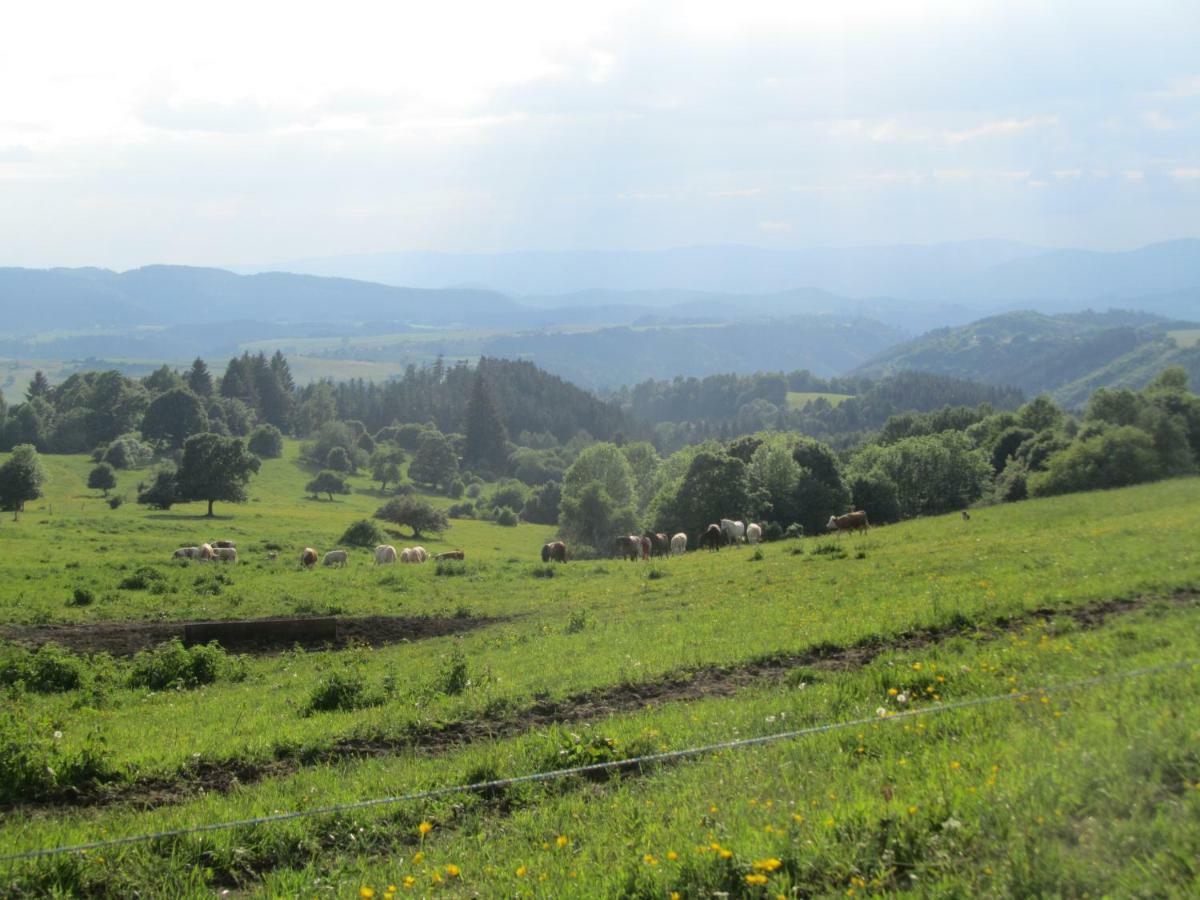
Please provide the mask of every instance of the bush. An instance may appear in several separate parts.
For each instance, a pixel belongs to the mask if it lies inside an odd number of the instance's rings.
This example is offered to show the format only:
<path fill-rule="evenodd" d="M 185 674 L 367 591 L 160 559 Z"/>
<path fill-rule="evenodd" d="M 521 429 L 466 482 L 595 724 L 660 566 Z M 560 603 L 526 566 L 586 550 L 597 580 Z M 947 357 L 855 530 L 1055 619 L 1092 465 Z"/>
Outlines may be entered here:
<path fill-rule="evenodd" d="M 83 660 L 54 643 L 48 643 L 34 651 L 19 647 L 0 649 L 0 685 L 11 686 L 21 683 L 26 690 L 38 693 L 61 693 L 77 689 L 83 685 L 86 671 Z"/>
<path fill-rule="evenodd" d="M 156 472 L 153 482 L 147 487 L 139 485 L 139 492 L 137 496 L 137 503 L 150 506 L 157 509 L 169 510 L 173 504 L 180 502 L 179 492 L 173 468 L 164 467 Z"/>
<path fill-rule="evenodd" d="M 9 711 L 0 711 L 0 804 L 36 801 L 68 796 L 87 786 L 114 780 L 120 775 L 110 764 L 94 738 L 89 739 L 83 748 L 74 754 L 66 754 L 61 747 L 61 733 L 54 731 L 50 724 L 45 722 L 33 724 Z"/>
<path fill-rule="evenodd" d="M 473 481 L 466 489 L 466 496 L 476 500 L 482 493 L 482 484 L 478 481 Z"/>
<path fill-rule="evenodd" d="M 377 705 L 383 701 L 382 695 L 369 691 L 363 673 L 358 668 L 348 668 L 342 671 L 334 672 L 320 679 L 314 689 L 304 710 L 305 714 L 330 711 L 348 711 Z"/>
<path fill-rule="evenodd" d="M 467 568 L 465 561 L 459 560 L 441 560 L 436 563 L 435 576 L 461 576 L 469 574 Z"/>
<path fill-rule="evenodd" d="M 469 669 L 467 659 L 461 650 L 456 648 L 451 654 L 437 677 L 436 686 L 437 690 L 444 694 L 453 696 L 461 694 L 470 686 Z"/>
<path fill-rule="evenodd" d="M 109 490 L 116 486 L 115 472 L 111 464 L 101 462 L 90 471 L 87 482 L 87 487 L 94 490 L 101 490 L 106 497 Z"/>
<path fill-rule="evenodd" d="M 270 424 L 262 424 L 255 428 L 251 433 L 248 439 L 248 450 L 263 459 L 278 458 L 283 454 L 283 436 L 279 428 Z"/>
<path fill-rule="evenodd" d="M 804 535 L 804 527 L 799 523 L 793 523 L 788 526 L 784 533 L 784 537 L 787 539 L 793 539 L 802 538 Z"/>
<path fill-rule="evenodd" d="M 145 687 L 153 690 L 188 689 L 215 682 L 224 672 L 233 678 L 241 677 L 242 669 L 216 642 L 186 648 L 177 637 L 150 650 L 141 652 L 134 658 L 129 678 L 130 687 Z"/>
<path fill-rule="evenodd" d="M 344 477 L 337 472 L 328 469 L 320 471 L 317 476 L 308 482 L 305 487 L 305 491 L 315 498 L 322 494 L 326 494 L 332 503 L 333 494 L 349 495 L 351 491 L 349 484 Z"/>
<path fill-rule="evenodd" d="M 518 523 L 518 516 L 510 507 L 502 507 L 497 510 L 495 522 L 499 525 L 509 527 L 515 527 Z"/>
<path fill-rule="evenodd" d="M 762 533 L 762 538 L 764 542 L 772 542 L 780 540 L 784 537 L 784 531 L 778 522 L 771 521 L 765 524 Z"/>
<path fill-rule="evenodd" d="M 151 587 L 154 583 L 163 581 L 164 577 L 162 573 L 148 566 L 141 566 L 133 573 L 123 578 L 118 584 L 119 588 L 127 590 L 145 590 Z"/>
<path fill-rule="evenodd" d="M 120 495 L 114 495 L 108 499 L 107 504 L 111 510 L 115 510 L 124 504 L 124 497 Z"/>
<path fill-rule="evenodd" d="M 464 519 L 471 519 L 475 517 L 476 511 L 473 503 L 468 501 L 451 505 L 447 510 L 449 518 Z"/>
<path fill-rule="evenodd" d="M 126 435 L 117 438 L 102 449 L 100 461 L 107 463 L 116 469 L 133 469 L 146 465 L 153 459 L 153 450 L 149 445 L 142 442 L 132 435 Z"/>
<path fill-rule="evenodd" d="M 90 589 L 79 587 L 75 587 L 72 598 L 67 601 L 67 605 L 78 607 L 91 606 L 95 601 L 95 595 Z"/>
<path fill-rule="evenodd" d="M 349 473 L 353 467 L 353 461 L 350 454 L 344 447 L 338 446 L 334 446 L 329 451 L 324 461 L 325 468 L 339 473 Z"/>
<path fill-rule="evenodd" d="M 381 529 L 372 521 L 368 519 L 361 519 L 354 522 L 348 527 L 339 540 L 338 544 L 373 548 L 383 543 L 385 537 Z"/>
<path fill-rule="evenodd" d="M 461 479 L 454 479 L 448 486 L 446 490 L 447 496 L 452 499 L 458 499 L 462 497 L 466 489 L 465 485 Z"/>

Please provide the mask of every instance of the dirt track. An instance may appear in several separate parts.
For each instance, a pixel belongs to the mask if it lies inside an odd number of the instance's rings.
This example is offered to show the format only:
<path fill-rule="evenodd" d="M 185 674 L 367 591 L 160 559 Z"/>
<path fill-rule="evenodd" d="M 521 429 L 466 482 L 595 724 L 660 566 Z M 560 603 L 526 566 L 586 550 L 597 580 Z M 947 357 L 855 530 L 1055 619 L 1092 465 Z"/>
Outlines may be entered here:
<path fill-rule="evenodd" d="M 498 618 L 458 616 L 454 617 L 422 616 L 401 617 L 367 616 L 336 618 L 336 640 L 298 641 L 291 636 L 274 639 L 257 634 L 246 640 L 221 640 L 228 649 L 259 654 L 275 653 L 289 649 L 296 643 L 311 647 L 341 648 L 355 642 L 378 646 L 462 633 L 503 621 Z M 130 656 L 176 637 L 183 640 L 186 626 L 197 623 L 185 621 L 161 622 L 131 622 L 127 621 L 61 625 L 0 626 L 0 638 L 35 647 L 52 642 L 76 652 L 85 653 L 107 652 L 115 656 Z M 294 619 L 256 619 L 254 623 L 294 622 Z"/>
<path fill-rule="evenodd" d="M 850 670 L 865 666 L 882 653 L 900 650 L 918 650 L 965 633 L 994 638 L 1034 623 L 1059 618 L 1071 619 L 1084 629 L 1099 627 L 1112 617 L 1132 613 L 1154 602 L 1169 602 L 1180 606 L 1196 604 L 1200 592 L 1180 591 L 1171 596 L 1099 601 L 1072 608 L 1040 609 L 1016 617 L 984 623 L 975 628 L 952 626 L 922 629 L 886 638 L 872 638 L 848 647 L 819 646 L 800 654 L 784 654 L 734 667 L 710 667 L 667 675 L 655 681 L 606 687 L 557 700 L 545 700 L 506 715 L 486 716 L 464 721 L 417 726 L 396 735 L 341 739 L 326 747 L 279 751 L 273 760 L 201 760 L 168 775 L 136 777 L 128 782 L 95 786 L 34 805 L 102 806 L 124 802 L 142 808 L 178 803 L 205 792 L 225 793 L 236 787 L 288 775 L 306 767 L 360 758 L 386 757 L 412 748 L 435 754 L 478 741 L 510 737 L 539 727 L 593 720 L 658 704 L 732 695 L 746 686 L 780 681 L 799 668 L 833 671 Z"/>

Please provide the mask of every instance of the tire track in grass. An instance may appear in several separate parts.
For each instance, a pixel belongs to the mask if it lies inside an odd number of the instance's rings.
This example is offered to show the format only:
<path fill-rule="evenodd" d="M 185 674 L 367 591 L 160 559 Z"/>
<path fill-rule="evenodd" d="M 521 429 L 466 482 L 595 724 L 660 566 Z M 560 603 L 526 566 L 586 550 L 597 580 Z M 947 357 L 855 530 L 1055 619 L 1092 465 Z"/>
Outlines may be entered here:
<path fill-rule="evenodd" d="M 520 710 L 445 723 L 419 723 L 397 734 L 340 739 L 325 747 L 278 747 L 273 759 L 257 760 L 236 757 L 222 760 L 199 760 L 167 775 L 135 777 L 132 781 L 88 785 L 68 793 L 24 806 L 50 812 L 55 808 L 98 807 L 125 804 L 146 809 L 183 802 L 205 793 L 225 793 L 273 778 L 285 777 L 307 767 L 389 756 L 412 750 L 434 755 L 482 741 L 508 738 L 543 727 L 580 723 L 662 704 L 731 696 L 744 688 L 779 682 L 798 669 L 841 671 L 860 669 L 885 652 L 918 651 L 956 637 L 968 636 L 987 641 L 1035 623 L 1064 617 L 1084 629 L 1097 628 L 1114 616 L 1128 615 L 1155 603 L 1168 602 L 1180 606 L 1195 604 L 1200 592 L 1189 587 L 1170 595 L 1112 599 L 1059 608 L 1044 607 L 1014 616 L 1001 617 L 977 625 L 964 621 L 912 630 L 887 637 L 870 635 L 850 646 L 818 645 L 797 654 L 777 654 L 734 666 L 712 666 L 672 673 L 652 681 L 607 686 L 556 700 L 540 700 Z"/>

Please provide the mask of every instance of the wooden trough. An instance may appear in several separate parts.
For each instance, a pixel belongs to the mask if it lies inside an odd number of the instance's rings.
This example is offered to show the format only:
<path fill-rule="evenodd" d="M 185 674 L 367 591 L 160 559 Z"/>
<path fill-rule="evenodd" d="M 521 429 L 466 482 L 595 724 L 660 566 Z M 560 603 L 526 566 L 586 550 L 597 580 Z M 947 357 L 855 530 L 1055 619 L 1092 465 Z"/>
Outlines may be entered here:
<path fill-rule="evenodd" d="M 225 621 L 191 622 L 184 625 L 183 640 L 186 645 L 204 644 L 214 641 L 227 648 L 242 646 L 289 646 L 296 643 L 307 644 L 336 643 L 338 632 L 336 617 L 308 617 L 304 618 L 279 618 Z"/>

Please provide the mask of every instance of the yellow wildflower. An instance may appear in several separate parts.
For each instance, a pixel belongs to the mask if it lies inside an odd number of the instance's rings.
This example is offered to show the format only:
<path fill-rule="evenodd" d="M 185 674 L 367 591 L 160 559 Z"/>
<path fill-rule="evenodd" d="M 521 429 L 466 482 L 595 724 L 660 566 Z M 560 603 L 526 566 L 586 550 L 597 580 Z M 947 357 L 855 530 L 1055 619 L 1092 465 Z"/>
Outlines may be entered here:
<path fill-rule="evenodd" d="M 454 864 L 449 864 L 445 866 L 445 873 L 451 877 L 458 877 L 461 873 L 460 868 Z"/>
<path fill-rule="evenodd" d="M 419 851 L 413 855 L 412 860 L 413 864 L 417 864 L 424 860 L 424 856 L 423 852 Z"/>
<path fill-rule="evenodd" d="M 405 877 L 403 881 L 403 885 L 405 889 L 410 889 L 414 886 L 416 881 L 413 876 L 410 875 Z"/>
<path fill-rule="evenodd" d="M 758 860 L 753 862 L 752 867 L 757 870 L 771 872 L 775 871 L 782 866 L 782 861 L 777 858 L 766 858 L 768 859 Z"/>
<path fill-rule="evenodd" d="M 666 855 L 668 860 L 674 861 L 678 859 L 678 854 L 674 851 L 669 851 Z"/>
<path fill-rule="evenodd" d="M 767 875 L 757 874 L 749 874 L 745 876 L 746 883 L 753 885 L 763 885 L 767 883 L 768 879 Z"/>
<path fill-rule="evenodd" d="M 679 891 L 674 891 L 670 893 L 670 900 L 681 900 L 681 895 Z"/>
<path fill-rule="evenodd" d="M 728 859 L 732 857 L 732 851 L 726 849 L 722 849 L 718 851 L 720 858 L 724 859 Z"/>
<path fill-rule="evenodd" d="M 527 867 L 521 864 L 515 871 L 516 877 L 524 877 L 527 873 Z"/>
<path fill-rule="evenodd" d="M 961 767 L 961 762 L 955 760 L 950 763 L 950 768 L 956 770 Z"/>
<path fill-rule="evenodd" d="M 365 900 L 369 900 L 375 896 L 375 892 L 371 887 L 363 885 L 365 886 L 360 887 L 359 896 Z"/>
<path fill-rule="evenodd" d="M 652 854 L 646 853 L 648 854 L 644 854 L 643 859 L 644 863 L 651 866 L 658 866 L 658 861 Z"/>
<path fill-rule="evenodd" d="M 894 687 L 888 689 L 888 695 L 894 697 L 899 693 L 898 689 Z"/>
<path fill-rule="evenodd" d="M 433 828 L 433 824 L 427 821 L 422 821 L 418 826 L 418 832 L 422 838 L 430 832 Z"/>
<path fill-rule="evenodd" d="M 559 835 L 556 841 L 557 846 L 560 848 L 566 847 L 569 843 L 569 839 L 564 835 Z"/>

